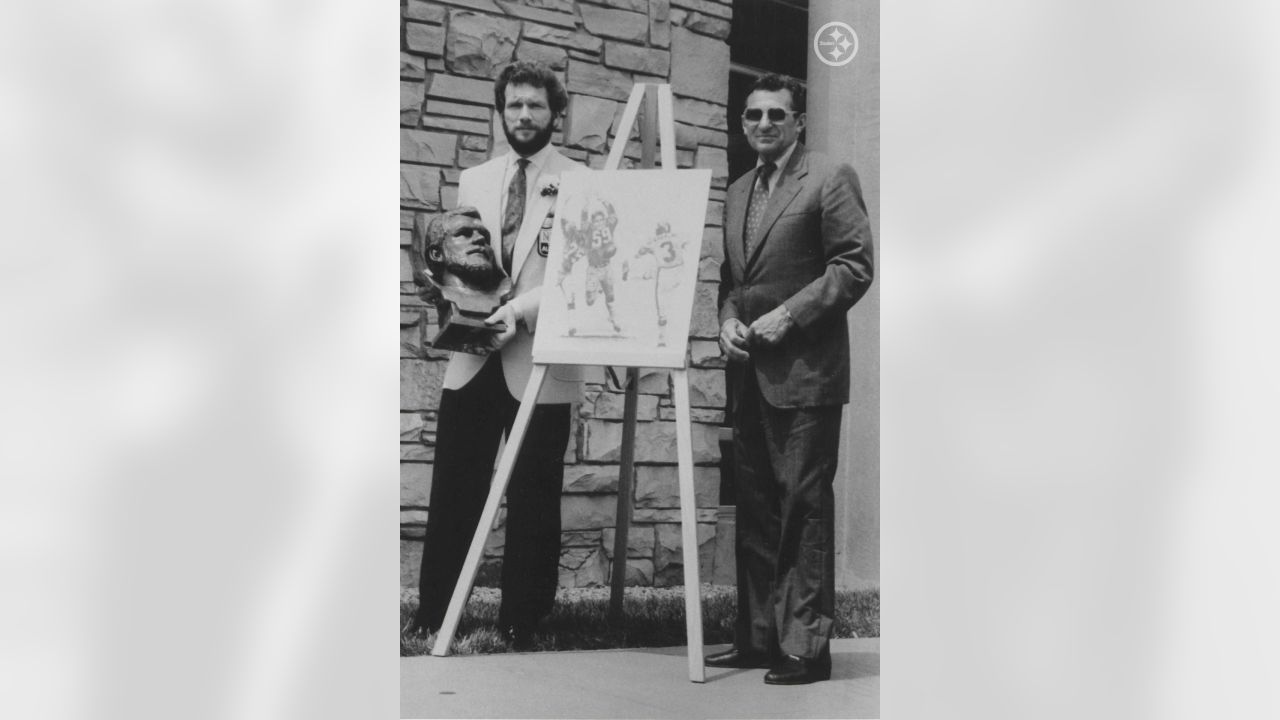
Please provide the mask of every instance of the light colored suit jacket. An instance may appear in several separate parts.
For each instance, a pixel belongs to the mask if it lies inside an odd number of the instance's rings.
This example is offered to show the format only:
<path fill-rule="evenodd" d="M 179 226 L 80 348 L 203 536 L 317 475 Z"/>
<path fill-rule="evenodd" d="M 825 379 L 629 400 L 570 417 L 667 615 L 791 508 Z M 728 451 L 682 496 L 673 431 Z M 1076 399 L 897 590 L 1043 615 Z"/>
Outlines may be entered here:
<path fill-rule="evenodd" d="M 742 237 L 756 171 L 746 173 L 728 188 L 725 211 L 725 252 L 721 268 L 720 323 L 735 317 L 747 325 L 784 303 L 796 324 L 777 346 L 749 348 L 761 394 L 773 407 L 786 408 L 827 406 L 848 403 L 850 390 L 849 341 L 846 313 L 870 286 L 873 276 L 872 237 L 858 178 L 852 167 L 797 145 L 769 198 L 751 257 L 747 257 Z"/>
<path fill-rule="evenodd" d="M 515 336 L 499 351 L 509 392 L 518 400 L 522 398 L 532 370 L 533 332 L 536 328 L 546 259 L 537 249 L 537 240 L 547 215 L 553 211 L 556 196 L 542 194 L 539 189 L 557 181 L 560 173 L 585 168 L 552 148 L 526 202 L 525 213 L 512 255 L 513 296 L 511 301 L 522 321 Z M 508 189 L 503 185 L 508 156 L 504 155 L 463 171 L 459 183 L 458 206 L 474 206 L 479 210 L 482 220 L 490 232 L 496 253 L 501 254 L 501 205 Z M 551 365 L 538 398 L 537 403 L 568 403 L 580 400 L 582 372 L 581 367 Z M 457 389 L 467 384 L 484 365 L 485 357 L 459 352 L 451 354 L 443 382 L 445 389 Z"/>

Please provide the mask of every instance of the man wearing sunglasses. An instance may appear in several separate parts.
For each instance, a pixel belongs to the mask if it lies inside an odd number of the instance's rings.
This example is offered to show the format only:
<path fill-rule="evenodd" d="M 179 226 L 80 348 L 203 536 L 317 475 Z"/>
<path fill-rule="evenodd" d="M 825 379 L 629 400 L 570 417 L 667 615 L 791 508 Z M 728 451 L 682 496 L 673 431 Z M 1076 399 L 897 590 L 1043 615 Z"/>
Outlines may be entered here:
<path fill-rule="evenodd" d="M 734 400 L 733 420 L 736 464 L 738 614 L 733 648 L 706 658 L 710 666 L 768 668 L 766 684 L 805 684 L 831 677 L 829 642 L 834 623 L 834 479 L 839 448 L 842 406 L 849 401 L 850 381 L 847 311 L 865 294 L 873 278 L 872 237 L 855 170 L 806 148 L 797 140 L 806 123 L 804 87 L 792 78 L 766 74 L 754 84 L 741 120 L 748 142 L 758 154 L 757 166 L 730 186 L 727 196 L 720 294 L 721 349 L 729 359 L 727 380 Z"/>

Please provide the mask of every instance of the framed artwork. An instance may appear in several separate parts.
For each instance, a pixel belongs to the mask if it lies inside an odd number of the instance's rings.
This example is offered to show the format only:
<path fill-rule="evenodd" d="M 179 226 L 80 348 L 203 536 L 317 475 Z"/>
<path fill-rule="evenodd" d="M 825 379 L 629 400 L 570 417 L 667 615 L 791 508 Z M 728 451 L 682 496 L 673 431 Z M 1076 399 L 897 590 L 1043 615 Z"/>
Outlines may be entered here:
<path fill-rule="evenodd" d="M 711 169 L 656 170 L 580 171 L 561 175 L 556 210 L 548 242 L 548 256 L 532 356 L 536 363 L 684 368 L 711 177 Z"/>

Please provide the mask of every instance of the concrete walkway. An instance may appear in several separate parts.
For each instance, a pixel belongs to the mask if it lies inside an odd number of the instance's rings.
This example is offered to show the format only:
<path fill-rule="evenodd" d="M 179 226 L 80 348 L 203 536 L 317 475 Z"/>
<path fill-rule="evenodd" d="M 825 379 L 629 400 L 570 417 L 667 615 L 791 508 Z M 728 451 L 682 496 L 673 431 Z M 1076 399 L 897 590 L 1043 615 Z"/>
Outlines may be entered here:
<path fill-rule="evenodd" d="M 832 640 L 833 679 L 805 686 L 764 686 L 764 670 L 706 669 L 706 683 L 690 683 L 685 647 L 620 650 L 483 655 L 439 658 L 428 656 L 401 659 L 401 718 L 879 718 L 879 638 Z M 708 645 L 706 655 L 729 647 Z"/>

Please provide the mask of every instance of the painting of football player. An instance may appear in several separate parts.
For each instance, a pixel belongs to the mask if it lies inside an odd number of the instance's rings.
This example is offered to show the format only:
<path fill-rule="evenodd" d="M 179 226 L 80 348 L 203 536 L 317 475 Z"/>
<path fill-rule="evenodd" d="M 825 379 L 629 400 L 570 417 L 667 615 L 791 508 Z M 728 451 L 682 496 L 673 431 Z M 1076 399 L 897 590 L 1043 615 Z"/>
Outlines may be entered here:
<path fill-rule="evenodd" d="M 615 292 L 612 271 L 612 260 L 618 252 L 614 234 L 618 224 L 618 216 L 613 205 L 606 200 L 593 198 L 586 202 L 580 214 L 580 223 L 575 225 L 562 218 L 562 227 L 566 240 L 564 257 L 558 276 L 558 284 L 565 296 L 567 308 L 571 318 L 576 314 L 576 299 L 572 284 L 566 285 L 566 281 L 577 263 L 583 258 L 586 262 L 584 289 L 584 299 L 588 307 L 595 306 L 597 298 L 603 295 L 607 318 L 615 334 L 620 334 L 622 330 L 615 313 Z M 566 333 L 574 336 L 579 325 L 571 324 Z"/>
<path fill-rule="evenodd" d="M 665 220 L 657 223 L 655 231 L 637 250 L 633 259 L 623 262 L 621 278 L 625 281 L 632 277 L 637 266 L 642 267 L 638 280 L 653 280 L 654 307 L 656 315 L 658 346 L 665 346 L 668 320 L 667 306 L 675 297 L 674 291 L 680 284 L 679 268 L 683 267 L 685 244 L 679 236 L 672 232 L 671 223 Z"/>

